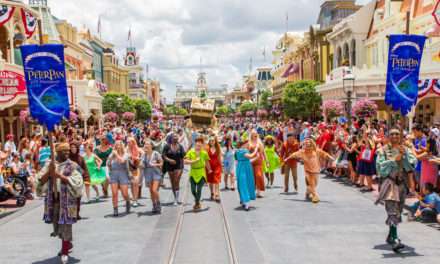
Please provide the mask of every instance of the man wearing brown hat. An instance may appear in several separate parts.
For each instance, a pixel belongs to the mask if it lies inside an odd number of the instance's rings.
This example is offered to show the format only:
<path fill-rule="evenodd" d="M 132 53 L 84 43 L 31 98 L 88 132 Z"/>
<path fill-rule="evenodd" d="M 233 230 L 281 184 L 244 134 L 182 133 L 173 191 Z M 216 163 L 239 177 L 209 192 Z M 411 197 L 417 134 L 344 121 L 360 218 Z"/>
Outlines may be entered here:
<path fill-rule="evenodd" d="M 62 263 L 67 263 L 69 252 L 73 247 L 72 242 L 72 225 L 77 221 L 77 213 L 78 207 L 76 202 L 77 198 L 82 195 L 83 181 L 79 165 L 69 159 L 70 147 L 67 141 L 56 145 L 56 160 L 49 160 L 37 175 L 37 194 L 45 196 L 44 203 L 44 222 L 53 224 L 54 231 L 50 236 L 58 236 L 62 241 L 62 245 L 60 254 Z"/>
<path fill-rule="evenodd" d="M 398 253 L 404 246 L 398 236 L 397 232 L 397 228 L 402 219 L 401 215 L 402 213 L 408 188 L 408 173 L 413 172 L 416 166 L 417 160 L 411 149 L 404 145 L 402 141 L 401 132 L 397 129 L 392 129 L 389 133 L 389 139 L 390 143 L 382 147 L 382 149 L 378 151 L 377 163 L 378 173 L 382 180 L 380 191 L 376 204 L 384 203 L 387 216 L 386 224 L 389 226 L 389 231 L 386 242 L 391 245 L 393 250 Z"/>

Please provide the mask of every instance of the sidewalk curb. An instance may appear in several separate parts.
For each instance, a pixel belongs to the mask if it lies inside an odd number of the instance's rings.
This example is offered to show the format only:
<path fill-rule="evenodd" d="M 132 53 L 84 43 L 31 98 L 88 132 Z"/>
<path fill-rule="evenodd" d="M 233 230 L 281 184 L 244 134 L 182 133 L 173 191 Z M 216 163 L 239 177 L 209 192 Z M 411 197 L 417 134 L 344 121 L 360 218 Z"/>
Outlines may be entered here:
<path fill-rule="evenodd" d="M 19 209 L 14 212 L 13 213 L 2 218 L 0 218 L 0 226 L 2 226 L 34 210 L 43 205 L 43 199 L 36 199 L 32 201 L 32 203 L 25 207 L 21 209 Z"/>

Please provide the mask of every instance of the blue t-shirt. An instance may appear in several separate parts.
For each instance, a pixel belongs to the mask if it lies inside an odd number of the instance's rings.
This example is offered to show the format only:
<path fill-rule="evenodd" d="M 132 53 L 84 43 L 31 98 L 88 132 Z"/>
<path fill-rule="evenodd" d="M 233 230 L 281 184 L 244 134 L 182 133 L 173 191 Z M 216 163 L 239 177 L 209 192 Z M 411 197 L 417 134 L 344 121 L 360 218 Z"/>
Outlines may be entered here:
<path fill-rule="evenodd" d="M 440 197 L 436 192 L 435 194 L 434 192 L 430 194 L 425 196 L 423 200 L 423 202 L 427 204 L 434 205 L 435 210 L 436 208 L 437 213 L 440 213 Z"/>
<path fill-rule="evenodd" d="M 305 141 L 304 140 L 310 136 L 309 132 L 310 134 L 309 128 L 306 128 L 301 132 L 300 137 L 300 141 L 301 143 Z"/>
<path fill-rule="evenodd" d="M 3 187 L 4 185 L 4 179 L 2 174 L 0 172 L 0 187 Z"/>
<path fill-rule="evenodd" d="M 426 148 L 427 144 L 427 140 L 425 136 L 423 136 L 423 137 L 419 139 L 420 138 L 415 138 L 413 143 L 416 150 L 420 150 L 421 147 Z M 421 161 L 418 161 L 416 166 L 415 171 L 420 173 L 421 171 Z"/>

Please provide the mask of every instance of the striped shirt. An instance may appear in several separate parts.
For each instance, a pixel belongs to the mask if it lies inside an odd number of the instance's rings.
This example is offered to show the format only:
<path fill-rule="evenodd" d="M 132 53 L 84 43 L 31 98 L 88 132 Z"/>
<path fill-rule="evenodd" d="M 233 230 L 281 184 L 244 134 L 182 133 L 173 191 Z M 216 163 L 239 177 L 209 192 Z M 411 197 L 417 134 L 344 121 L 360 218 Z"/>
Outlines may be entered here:
<path fill-rule="evenodd" d="M 39 163 L 41 167 L 43 167 L 47 160 L 50 158 L 51 154 L 50 148 L 47 145 L 46 147 L 42 147 L 39 151 Z"/>

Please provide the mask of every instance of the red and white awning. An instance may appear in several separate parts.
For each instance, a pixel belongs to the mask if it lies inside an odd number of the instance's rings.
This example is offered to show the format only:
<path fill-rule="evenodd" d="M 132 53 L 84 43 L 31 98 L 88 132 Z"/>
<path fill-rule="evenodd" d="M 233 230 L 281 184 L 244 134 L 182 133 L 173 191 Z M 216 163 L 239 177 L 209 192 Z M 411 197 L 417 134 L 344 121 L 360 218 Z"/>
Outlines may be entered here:
<path fill-rule="evenodd" d="M 15 8 L 15 7 L 9 5 L 3 4 L 4 5 L 0 5 L 0 26 L 1 26 L 8 22 L 12 16 L 14 12 Z"/>
<path fill-rule="evenodd" d="M 431 92 L 436 93 L 434 94 L 440 95 L 440 83 L 439 79 L 427 79 L 423 80 L 419 80 L 419 86 L 418 97 L 421 98 L 425 96 Z"/>

